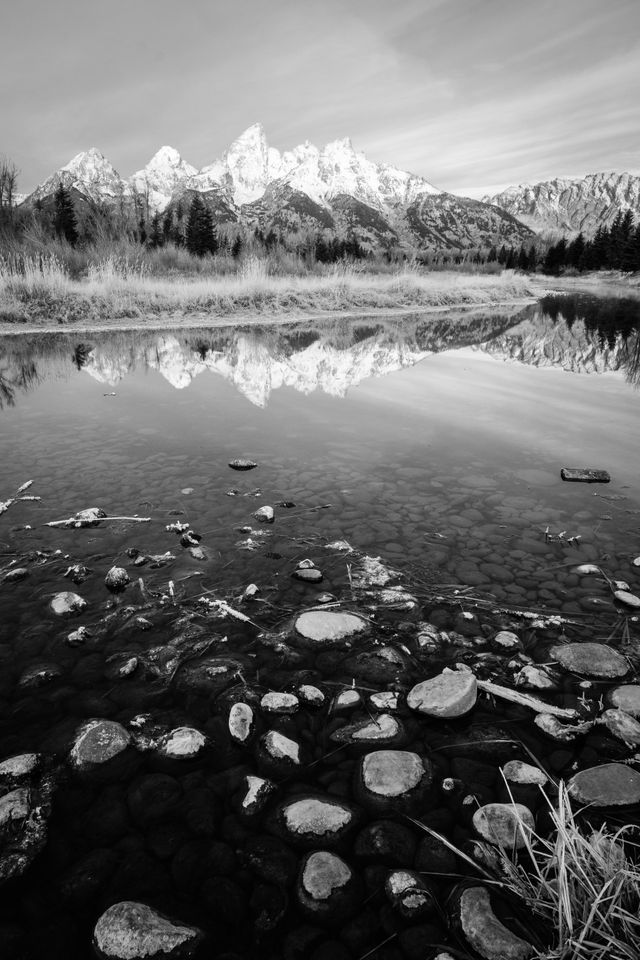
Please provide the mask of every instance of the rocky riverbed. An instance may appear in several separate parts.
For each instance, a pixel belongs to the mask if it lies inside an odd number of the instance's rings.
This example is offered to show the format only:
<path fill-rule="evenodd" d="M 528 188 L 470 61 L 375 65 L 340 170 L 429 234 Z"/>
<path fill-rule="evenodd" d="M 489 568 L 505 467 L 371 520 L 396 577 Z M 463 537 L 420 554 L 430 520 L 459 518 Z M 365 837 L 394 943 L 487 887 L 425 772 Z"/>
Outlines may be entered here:
<path fill-rule="evenodd" d="M 245 461 L 229 475 L 229 511 L 245 514 L 216 578 L 198 576 L 216 545 L 216 534 L 199 532 L 196 512 L 174 508 L 163 517 L 113 516 L 95 506 L 55 520 L 36 547 L 27 522 L 7 528 L 7 549 L 0 571 L 2 753 L 0 767 L 0 941 L 6 958 L 258 957 L 273 960 L 411 960 L 477 957 L 493 960 L 535 957 L 549 933 L 528 911 L 496 893 L 462 855 L 482 863 L 483 845 L 503 848 L 522 858 L 523 836 L 550 830 L 549 810 L 563 781 L 577 805 L 589 804 L 591 821 L 636 822 L 640 813 L 640 685 L 638 681 L 640 557 L 608 554 L 598 539 L 570 542 L 571 532 L 551 528 L 532 534 L 531 502 L 496 501 L 490 478 L 462 476 L 456 516 L 433 516 L 432 548 L 419 566 L 391 544 L 387 555 L 368 553 L 367 537 L 335 537 L 345 520 L 328 503 L 307 504 L 288 483 L 286 497 L 267 504 L 256 485 L 255 461 Z M 4 521 L 46 509 L 36 486 L 24 486 L 3 503 Z M 507 549 L 498 519 L 520 528 Z M 109 552 L 115 534 L 128 548 Z"/>

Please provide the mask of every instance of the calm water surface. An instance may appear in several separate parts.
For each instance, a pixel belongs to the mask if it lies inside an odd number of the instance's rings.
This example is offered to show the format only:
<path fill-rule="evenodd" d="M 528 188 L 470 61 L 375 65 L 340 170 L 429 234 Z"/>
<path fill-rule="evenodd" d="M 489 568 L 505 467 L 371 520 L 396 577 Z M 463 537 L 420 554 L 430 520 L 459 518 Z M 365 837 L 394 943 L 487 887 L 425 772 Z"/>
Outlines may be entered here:
<path fill-rule="evenodd" d="M 259 601 L 242 606 L 260 626 L 273 629 L 324 591 L 350 600 L 350 556 L 326 546 L 338 539 L 398 570 L 403 584 L 422 602 L 460 590 L 461 602 L 474 597 L 496 609 L 545 611 L 576 618 L 583 640 L 610 632 L 619 618 L 604 580 L 577 574 L 577 564 L 598 561 L 610 576 L 640 587 L 640 493 L 640 321 L 637 303 L 577 297 L 550 297 L 513 315 L 484 313 L 387 321 L 314 323 L 153 332 L 36 335 L 0 337 L 0 499 L 7 499 L 28 479 L 40 501 L 13 504 L 0 518 L 0 575 L 16 564 L 28 566 L 29 576 L 19 583 L 0 583 L 0 725 L 4 757 L 28 749 L 63 756 L 80 721 L 101 715 L 125 722 L 148 710 L 168 723 L 189 722 L 216 738 L 221 710 L 174 692 L 158 693 L 134 678 L 125 690 L 109 665 L 175 637 L 181 610 L 154 611 L 148 633 L 131 624 L 144 600 L 137 580 L 149 594 L 168 594 L 170 580 L 180 601 L 207 593 L 237 606 L 250 582 L 260 587 Z M 25 931 L 37 915 L 50 935 L 50 956 L 88 956 L 90 931 L 104 906 L 130 895 L 205 927 L 212 897 L 191 891 L 174 859 L 194 839 L 182 825 L 166 848 L 135 820 L 104 834 L 90 825 L 100 816 L 101 788 L 71 788 L 56 814 L 59 839 L 8 900 L 0 935 L 22 956 L 42 956 Z M 243 902 L 220 935 L 231 956 L 276 956 L 298 920 L 274 921 L 258 937 L 242 926 L 254 907 Z M 50 880 L 77 875 L 89 854 L 115 848 L 120 859 L 103 855 L 104 880 L 59 900 L 45 892 Z M 92 505 L 115 517 L 150 516 L 148 525 L 117 521 L 89 529 L 59 530 L 44 526 Z M 54 593 L 74 588 L 90 605 L 72 625 L 55 617 L 48 605 Z M 238 621 L 224 623 L 226 653 L 246 656 L 256 632 Z M 562 466 L 606 469 L 613 479 L 606 486 L 562 483 Z M 204 559 L 195 559 L 165 525 L 184 520 L 200 536 Z M 242 865 L 212 869 L 249 901 L 255 892 Z M 115 598 L 104 587 L 104 575 L 113 564 L 126 567 L 133 583 Z M 325 575 L 321 585 L 301 584 L 290 575 L 302 558 L 311 558 Z M 230 820 L 214 842 L 240 848 L 247 838 Z M 97 633 L 86 645 L 70 648 L 64 638 L 82 622 Z M 87 565 L 92 575 L 78 587 L 63 577 L 71 563 Z M 168 566 L 134 565 L 135 556 L 174 553 Z M 263 504 L 275 506 L 275 524 L 260 526 L 251 515 Z M 259 467 L 248 473 L 233 472 L 227 463 L 235 457 L 251 457 Z M 56 674 L 37 687 L 27 677 L 43 665 Z M 108 788 L 118 804 L 131 785 L 124 782 Z M 286 673 L 267 674 L 261 682 L 285 687 Z M 239 759 L 216 759 L 218 770 L 237 769 Z M 216 816 L 231 816 L 221 791 Z M 121 861 L 131 854 L 138 865 L 127 873 Z M 348 957 L 367 952 L 351 945 Z"/>

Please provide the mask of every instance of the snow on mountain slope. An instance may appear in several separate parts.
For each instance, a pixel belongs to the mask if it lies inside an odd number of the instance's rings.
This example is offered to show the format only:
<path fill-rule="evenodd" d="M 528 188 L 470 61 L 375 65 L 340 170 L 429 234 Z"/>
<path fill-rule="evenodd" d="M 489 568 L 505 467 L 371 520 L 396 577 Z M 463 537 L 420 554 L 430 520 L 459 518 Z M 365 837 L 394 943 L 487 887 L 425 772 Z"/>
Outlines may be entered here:
<path fill-rule="evenodd" d="M 132 175 L 127 183 L 140 194 L 148 197 L 150 208 L 155 211 L 162 212 L 166 209 L 176 188 L 186 180 L 196 175 L 196 168 L 185 162 L 176 149 L 169 146 L 163 146 L 156 153 L 145 167 Z"/>
<path fill-rule="evenodd" d="M 33 201 L 53 195 L 61 184 L 68 189 L 74 189 L 84 196 L 97 202 L 113 200 L 125 194 L 127 190 L 125 183 L 111 164 L 98 149 L 92 148 L 87 151 L 79 153 L 68 163 L 53 174 L 39 186 L 27 199 Z"/>
<path fill-rule="evenodd" d="M 587 236 L 592 236 L 599 226 L 609 226 L 619 211 L 623 213 L 630 210 L 640 219 L 640 177 L 625 173 L 595 173 L 580 179 L 556 179 L 539 183 L 514 186 L 491 197 L 483 197 L 484 201 L 495 205 L 516 217 L 536 231 L 557 235 L 574 235 L 581 231 Z"/>

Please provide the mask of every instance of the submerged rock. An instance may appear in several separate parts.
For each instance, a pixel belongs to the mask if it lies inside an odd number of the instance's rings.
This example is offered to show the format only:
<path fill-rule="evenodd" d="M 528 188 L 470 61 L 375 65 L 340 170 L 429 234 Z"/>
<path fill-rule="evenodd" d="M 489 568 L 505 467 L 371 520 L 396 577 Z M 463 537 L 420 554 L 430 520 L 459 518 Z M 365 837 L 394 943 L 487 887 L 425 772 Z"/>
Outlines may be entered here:
<path fill-rule="evenodd" d="M 39 755 L 25 754 L 4 761 L 0 766 L 0 814 L 0 883 L 22 875 L 45 846 L 47 841 L 47 827 L 54 787 L 54 780 L 48 776 L 36 776 L 40 761 Z"/>
<path fill-rule="evenodd" d="M 618 652 L 610 647 L 600 643 L 585 642 L 579 643 L 558 644 L 550 648 L 550 656 L 555 660 L 565 669 L 576 673 L 603 679 L 613 679 L 625 676 L 629 671 L 629 665 L 626 659 Z"/>
<path fill-rule="evenodd" d="M 477 697 L 477 682 L 474 674 L 467 670 L 461 671 L 444 671 L 436 677 L 423 681 L 412 688 L 407 696 L 407 705 L 412 709 L 420 713 L 430 716 L 445 719 L 459 717 L 465 714 L 474 707 Z"/>
<path fill-rule="evenodd" d="M 570 796 L 580 803 L 601 807 L 632 805 L 640 802 L 640 773 L 632 768 L 621 763 L 606 763 L 580 771 L 569 780 L 567 787 Z"/>
<path fill-rule="evenodd" d="M 534 955 L 535 951 L 532 945 L 523 940 L 502 924 L 493 911 L 489 894 L 485 887 L 478 886 L 468 886 L 455 896 L 455 920 L 468 944 L 484 960 L 528 960 Z"/>
<path fill-rule="evenodd" d="M 360 763 L 357 785 L 357 791 L 362 802 L 374 809 L 406 812 L 423 803 L 431 785 L 433 776 L 430 760 L 421 758 L 417 753 L 395 750 L 378 750 L 367 754 Z"/>
<path fill-rule="evenodd" d="M 604 711 L 599 720 L 613 735 L 628 745 L 634 747 L 640 746 L 640 722 L 620 709 L 609 709 Z"/>
<path fill-rule="evenodd" d="M 534 819 L 529 809 L 524 805 L 517 803 L 489 803 L 479 808 L 473 815 L 473 825 L 478 834 L 486 841 L 509 850 L 519 849 L 525 846 L 530 839 L 530 832 L 534 830 Z"/>
<path fill-rule="evenodd" d="M 403 869 L 396 869 L 389 873 L 385 881 L 385 892 L 392 906 L 405 920 L 413 922 L 437 914 L 437 903 L 432 892 L 422 876 L 415 871 Z"/>
<path fill-rule="evenodd" d="M 640 717 L 640 685 L 627 684 L 618 686 L 610 690 L 607 695 L 607 701 L 611 707 L 622 710 L 634 717 Z"/>
<path fill-rule="evenodd" d="M 370 719 L 361 720 L 335 730 L 329 737 L 334 742 L 358 745 L 368 748 L 372 746 L 399 746 L 406 741 L 406 732 L 400 721 L 388 714 L 382 714 L 377 717 Z"/>
<path fill-rule="evenodd" d="M 94 949 L 103 960 L 136 960 L 144 958 L 163 960 L 181 960 L 192 957 L 203 938 L 201 931 L 196 927 L 181 925 L 166 917 L 145 904 L 132 901 L 123 901 L 108 908 L 99 919 L 94 929 L 93 940 Z"/>

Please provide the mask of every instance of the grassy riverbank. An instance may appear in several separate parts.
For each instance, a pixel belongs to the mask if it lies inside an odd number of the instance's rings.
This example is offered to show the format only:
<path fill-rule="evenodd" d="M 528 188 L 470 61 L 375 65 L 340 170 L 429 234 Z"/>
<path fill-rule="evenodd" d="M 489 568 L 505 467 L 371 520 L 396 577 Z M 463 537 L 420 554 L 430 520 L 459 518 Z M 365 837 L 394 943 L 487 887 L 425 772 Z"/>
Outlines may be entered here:
<path fill-rule="evenodd" d="M 68 324 L 120 320 L 179 320 L 190 317 L 233 318 L 257 313 L 273 317 L 323 312 L 386 311 L 402 308 L 481 306 L 520 300 L 533 295 L 529 279 L 509 271 L 494 275 L 409 269 L 393 273 L 366 273 L 345 265 L 328 267 L 319 273 L 291 276 L 270 274 L 261 259 L 248 259 L 237 274 L 162 278 L 111 259 L 90 268 L 86 278 L 73 280 L 57 258 L 26 259 L 19 262 L 0 261 L 0 324 Z"/>

